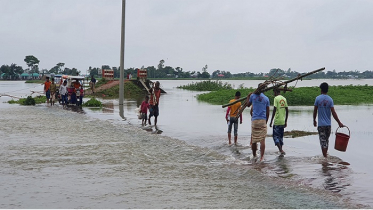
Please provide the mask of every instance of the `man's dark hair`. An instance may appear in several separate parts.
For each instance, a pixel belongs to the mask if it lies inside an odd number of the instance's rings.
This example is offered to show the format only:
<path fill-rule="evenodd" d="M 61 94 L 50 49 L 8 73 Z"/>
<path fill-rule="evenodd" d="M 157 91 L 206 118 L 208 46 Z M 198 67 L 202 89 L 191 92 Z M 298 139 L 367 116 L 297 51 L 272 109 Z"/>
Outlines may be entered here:
<path fill-rule="evenodd" d="M 329 88 L 328 83 L 324 82 L 325 83 L 321 83 L 320 88 L 323 93 L 327 93 L 328 91 L 328 86 Z"/>
<path fill-rule="evenodd" d="M 273 89 L 274 93 L 280 93 L 280 89 L 279 88 L 275 88 Z"/>
<path fill-rule="evenodd" d="M 238 90 L 235 94 L 235 96 L 236 96 L 240 97 L 241 95 L 241 94 Z"/>

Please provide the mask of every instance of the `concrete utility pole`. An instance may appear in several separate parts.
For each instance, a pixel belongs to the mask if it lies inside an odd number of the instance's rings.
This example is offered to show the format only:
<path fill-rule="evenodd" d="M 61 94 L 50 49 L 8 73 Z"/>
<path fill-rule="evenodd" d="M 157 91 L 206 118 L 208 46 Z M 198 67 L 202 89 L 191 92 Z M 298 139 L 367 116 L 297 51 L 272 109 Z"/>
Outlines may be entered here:
<path fill-rule="evenodd" d="M 124 94 L 124 63 L 125 37 L 125 5 L 126 1 L 124 0 L 122 0 L 122 11 L 121 30 L 121 42 L 120 61 L 120 76 L 119 95 L 119 104 L 120 116 L 125 120 L 123 108 Z"/>

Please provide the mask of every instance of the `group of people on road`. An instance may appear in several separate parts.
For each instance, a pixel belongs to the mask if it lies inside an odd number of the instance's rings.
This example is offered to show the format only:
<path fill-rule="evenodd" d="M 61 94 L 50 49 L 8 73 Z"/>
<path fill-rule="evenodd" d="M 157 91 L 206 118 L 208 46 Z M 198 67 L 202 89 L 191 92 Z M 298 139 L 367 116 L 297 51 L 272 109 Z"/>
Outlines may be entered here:
<path fill-rule="evenodd" d="M 269 98 L 262 93 L 254 94 L 250 93 L 245 100 L 248 107 L 252 106 L 251 111 L 251 146 L 254 158 L 256 157 L 257 143 L 260 143 L 260 161 L 264 160 L 265 144 L 265 139 L 267 135 L 267 125 L 270 113 L 270 103 Z M 339 119 L 334 107 L 333 99 L 328 94 L 329 85 L 325 82 L 320 85 L 321 94 L 317 96 L 314 103 L 313 120 L 313 124 L 318 130 L 320 144 L 323 156 L 326 158 L 329 145 L 329 139 L 331 132 L 331 114 L 341 128 L 344 126 Z M 281 155 L 286 155 L 283 149 L 284 141 L 283 143 L 284 130 L 287 126 L 288 116 L 289 111 L 288 108 L 288 104 L 286 98 L 280 94 L 280 90 L 275 88 L 273 91 L 275 96 L 274 101 L 274 105 L 270 125 L 271 128 L 273 124 L 273 138 L 275 146 L 277 146 Z M 241 102 L 238 102 L 228 107 L 226 115 L 226 119 L 228 123 L 228 140 L 231 145 L 231 136 L 232 124 L 234 128 L 234 143 L 237 144 L 238 128 L 238 118 L 235 114 L 241 106 Z M 241 94 L 237 91 L 234 98 L 229 102 L 231 103 L 239 99 Z M 240 120 L 240 124 L 242 124 L 242 116 L 239 116 Z M 230 114 L 230 118 L 228 120 L 228 114 Z M 318 115 L 318 121 L 315 120 Z"/>
<path fill-rule="evenodd" d="M 83 101 L 84 93 L 83 85 L 77 80 L 73 82 L 72 81 L 71 87 L 68 87 L 66 78 L 62 83 L 62 78 L 60 83 L 59 88 L 55 82 L 54 78 L 51 78 L 51 82 L 49 77 L 46 77 L 46 80 L 44 84 L 44 92 L 46 96 L 47 100 L 47 105 L 49 105 L 49 103 L 52 107 L 55 103 L 56 99 L 57 99 L 62 102 L 63 107 L 67 106 L 68 103 L 75 104 L 81 106 Z M 93 86 L 91 86 L 93 92 L 94 90 L 95 78 L 94 80 L 93 76 L 91 81 L 93 84 Z M 69 90 L 72 90 L 70 94 L 68 88 L 72 88 Z M 93 83 L 92 81 L 93 79 L 94 81 Z"/>
<path fill-rule="evenodd" d="M 149 126 L 150 124 L 151 126 L 151 117 L 155 116 L 154 117 L 154 126 L 157 126 L 157 121 L 159 114 L 159 101 L 161 93 L 159 81 L 156 81 L 154 87 L 149 89 L 150 97 L 146 94 L 145 98 L 140 107 L 140 113 L 142 121 L 142 125 L 145 126 L 148 121 Z M 149 109 L 149 119 L 147 116 L 147 112 Z"/>

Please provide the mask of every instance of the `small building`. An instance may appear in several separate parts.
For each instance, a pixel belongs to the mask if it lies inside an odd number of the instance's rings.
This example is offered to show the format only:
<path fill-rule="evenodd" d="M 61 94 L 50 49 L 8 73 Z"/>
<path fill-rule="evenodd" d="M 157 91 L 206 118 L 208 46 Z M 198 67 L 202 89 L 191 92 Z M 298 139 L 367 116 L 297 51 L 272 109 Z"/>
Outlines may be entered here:
<path fill-rule="evenodd" d="M 114 78 L 114 70 L 110 69 L 103 69 L 101 70 L 102 74 L 102 78 L 108 79 L 109 80 L 113 80 Z"/>
<path fill-rule="evenodd" d="M 22 73 L 20 76 L 21 80 L 28 80 L 30 77 L 31 76 L 27 73 Z"/>
<path fill-rule="evenodd" d="M 40 77 L 41 76 L 37 73 L 33 73 L 30 75 L 32 79 L 39 79 Z"/>

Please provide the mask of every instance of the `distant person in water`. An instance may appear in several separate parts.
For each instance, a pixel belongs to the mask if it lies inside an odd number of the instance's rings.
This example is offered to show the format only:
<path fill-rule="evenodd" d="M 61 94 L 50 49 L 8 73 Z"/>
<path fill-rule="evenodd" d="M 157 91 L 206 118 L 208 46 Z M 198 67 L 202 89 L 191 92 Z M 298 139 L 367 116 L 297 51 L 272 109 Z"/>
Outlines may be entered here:
<path fill-rule="evenodd" d="M 281 154 L 285 156 L 285 152 L 283 150 L 283 142 L 284 130 L 287 126 L 288 112 L 288 106 L 286 98 L 280 94 L 280 90 L 276 87 L 274 90 L 275 99 L 274 97 L 274 106 L 271 119 L 270 126 L 271 128 L 273 123 L 273 139 L 275 144 L 278 148 Z"/>
<path fill-rule="evenodd" d="M 57 86 L 54 81 L 55 81 L 54 78 L 51 78 L 52 83 L 50 85 L 51 103 L 51 105 L 54 105 L 55 101 L 55 97 L 57 89 Z"/>
<path fill-rule="evenodd" d="M 234 126 L 234 144 L 237 144 L 238 132 L 238 117 L 236 118 L 237 113 L 239 109 L 241 106 L 241 102 L 238 102 L 228 107 L 225 117 L 228 125 L 228 142 L 230 146 L 231 144 L 231 138 L 232 126 Z M 239 99 L 241 95 L 241 94 L 238 90 L 235 94 L 235 98 L 229 101 L 229 103 L 231 103 Z M 242 114 L 239 115 L 240 123 L 241 125 L 242 123 Z M 229 114 L 229 119 L 228 117 Z"/>
<path fill-rule="evenodd" d="M 334 103 L 332 98 L 328 95 L 327 96 L 329 86 L 328 85 L 328 84 L 324 82 L 320 86 L 321 91 L 321 95 L 317 96 L 315 100 L 314 106 L 313 119 L 313 123 L 316 128 L 317 125 L 317 129 L 319 134 L 319 139 L 322 152 L 323 156 L 327 159 L 327 154 L 329 143 L 329 139 L 331 132 L 331 115 L 333 115 L 333 117 L 336 121 L 338 123 L 339 127 L 345 127 L 339 119 L 337 114 L 334 108 Z M 318 117 L 318 122 L 317 124 L 316 117 L 317 115 Z"/>
<path fill-rule="evenodd" d="M 159 81 L 156 81 L 154 88 L 151 88 L 150 91 L 150 98 L 149 105 L 150 103 L 149 113 L 150 111 L 149 117 L 149 121 L 148 119 L 149 125 L 151 125 L 151 117 L 154 116 L 154 124 L 156 127 L 157 123 L 157 119 L 159 115 L 159 99 L 161 94 L 160 85 Z"/>
<path fill-rule="evenodd" d="M 44 92 L 46 95 L 47 101 L 47 105 L 49 104 L 50 100 L 50 96 L 51 92 L 50 89 L 51 83 L 48 76 L 47 78 L 46 76 L 46 80 L 44 84 Z"/>
<path fill-rule="evenodd" d="M 146 94 L 145 99 L 142 103 L 140 108 L 140 112 L 142 121 L 142 125 L 145 126 L 146 126 L 147 120 L 147 111 L 149 108 L 149 96 L 147 95 Z"/>
<path fill-rule="evenodd" d="M 269 116 L 269 100 L 267 96 L 266 97 L 263 93 L 260 93 L 256 94 L 248 94 L 246 102 L 248 107 L 252 106 L 253 104 L 252 119 L 252 140 L 251 138 L 252 144 L 252 148 L 253 156 L 256 157 L 257 145 L 257 143 L 260 143 L 260 152 L 261 156 L 260 160 L 261 162 L 264 158 L 265 146 L 265 140 L 267 133 L 267 124 Z M 260 83 L 258 87 L 261 85 Z"/>

